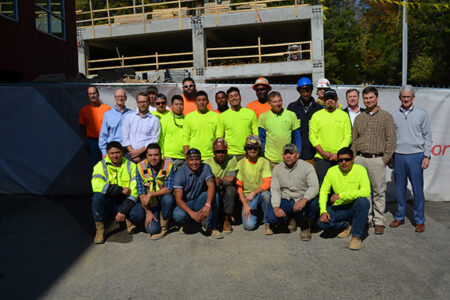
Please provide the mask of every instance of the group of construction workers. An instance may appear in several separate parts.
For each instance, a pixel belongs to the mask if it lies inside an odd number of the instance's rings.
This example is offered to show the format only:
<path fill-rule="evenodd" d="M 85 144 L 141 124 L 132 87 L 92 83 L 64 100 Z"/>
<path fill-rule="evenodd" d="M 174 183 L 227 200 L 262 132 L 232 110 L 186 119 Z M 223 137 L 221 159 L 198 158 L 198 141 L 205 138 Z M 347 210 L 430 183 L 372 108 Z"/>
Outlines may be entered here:
<path fill-rule="evenodd" d="M 142 229 L 155 240 L 165 237 L 173 224 L 183 233 L 186 224 L 192 221 L 202 225 L 202 231 L 213 238 L 222 239 L 224 233 L 232 233 L 233 227 L 241 221 L 245 230 L 254 230 L 263 221 L 265 235 L 272 235 L 286 227 L 292 233 L 300 227 L 300 239 L 306 241 L 311 240 L 311 224 L 316 225 L 327 235 L 345 238 L 351 235 L 350 249 L 357 251 L 371 226 L 376 234 L 384 234 L 385 185 L 385 166 L 393 166 L 397 187 L 398 211 L 390 227 L 394 228 L 404 224 L 406 201 L 406 184 L 409 177 L 413 187 L 416 232 L 424 232 L 423 170 L 429 166 L 431 146 L 431 130 L 426 112 L 413 105 L 415 90 L 410 86 L 402 87 L 399 94 L 401 105 L 398 111 L 388 113 L 378 107 L 378 91 L 373 87 L 366 87 L 362 92 L 365 109 L 359 107 L 359 90 L 348 89 L 346 95 L 348 107 L 343 111 L 337 95 L 327 79 L 318 80 L 317 99 L 312 98 L 313 84 L 309 78 L 303 77 L 297 82 L 298 99 L 284 108 L 281 93 L 274 91 L 266 78 L 259 77 L 253 86 L 257 99 L 245 107 L 241 107 L 241 95 L 237 86 L 215 93 L 217 109 L 213 112 L 207 92 L 197 90 L 193 78 L 185 78 L 182 83 L 183 94 L 172 96 L 170 106 L 167 97 L 152 86 L 137 95 L 137 111 L 132 111 L 125 107 L 126 93 L 123 89 L 116 90 L 114 97 L 116 104 L 112 109 L 101 103 L 97 87 L 89 87 L 87 92 L 90 103 L 80 111 L 79 123 L 87 138 L 93 167 L 92 184 L 92 211 L 96 227 L 95 243 L 100 244 L 105 242 L 105 223 L 111 215 L 116 222 L 125 224 L 130 235 Z"/>

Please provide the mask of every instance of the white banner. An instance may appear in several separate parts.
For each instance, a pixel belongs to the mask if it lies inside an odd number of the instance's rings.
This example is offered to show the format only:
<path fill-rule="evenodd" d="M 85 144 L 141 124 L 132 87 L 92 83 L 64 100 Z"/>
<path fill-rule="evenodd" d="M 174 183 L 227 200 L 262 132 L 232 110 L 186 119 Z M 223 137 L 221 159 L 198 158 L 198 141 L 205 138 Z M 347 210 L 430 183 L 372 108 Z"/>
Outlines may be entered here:
<path fill-rule="evenodd" d="M 90 193 L 90 173 L 88 159 L 83 137 L 79 129 L 77 121 L 79 112 L 82 106 L 88 103 L 86 96 L 86 84 L 49 84 L 39 85 L 0 85 L 0 97 L 2 104 L 0 135 L 4 144 L 0 148 L 0 194 L 13 194 L 26 193 L 42 195 L 77 195 Z M 430 116 L 433 137 L 432 158 L 430 168 L 425 171 L 425 196 L 428 201 L 450 201 L 450 185 L 447 181 L 450 176 L 450 134 L 449 129 L 450 89 L 427 89 L 417 89 L 415 105 L 426 110 Z M 113 95 L 115 90 L 120 87 L 124 88 L 128 93 L 127 107 L 136 109 L 135 96 L 149 85 L 99 84 L 100 99 L 110 106 L 114 105 Z M 226 91 L 230 86 L 236 86 L 240 89 L 244 106 L 257 98 L 250 84 L 197 84 L 197 89 L 207 91 L 213 107 L 217 108 L 213 97 L 218 90 Z M 379 88 L 379 104 L 382 109 L 391 112 L 399 107 L 400 103 L 398 96 L 399 89 L 387 88 Z M 281 93 L 285 106 L 299 98 L 295 85 L 273 85 L 273 89 Z M 157 84 L 158 89 L 170 99 L 175 94 L 182 94 L 181 84 Z M 388 201 L 395 199 L 395 187 L 391 170 L 387 170 L 388 195 Z M 336 87 L 342 106 L 346 107 L 345 92 L 350 86 Z M 410 199 L 412 195 L 409 188 Z M 361 91 L 362 87 L 356 87 Z"/>

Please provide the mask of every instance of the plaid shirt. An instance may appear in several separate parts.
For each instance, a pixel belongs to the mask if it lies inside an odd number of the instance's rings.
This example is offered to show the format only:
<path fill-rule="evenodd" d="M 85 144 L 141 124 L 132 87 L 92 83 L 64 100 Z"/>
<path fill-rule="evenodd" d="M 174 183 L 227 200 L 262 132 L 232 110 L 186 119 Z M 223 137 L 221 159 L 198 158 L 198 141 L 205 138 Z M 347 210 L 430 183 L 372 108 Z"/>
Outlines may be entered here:
<path fill-rule="evenodd" d="M 352 132 L 352 149 L 354 153 L 375 154 L 383 154 L 383 160 L 386 164 L 390 159 L 395 151 L 396 143 L 396 136 L 395 125 L 391 114 L 379 108 L 372 115 L 367 111 L 361 112 L 355 119 Z"/>
<path fill-rule="evenodd" d="M 136 175 L 137 179 L 137 187 L 138 195 L 141 195 L 146 194 L 145 189 L 142 178 L 139 171 L 138 166 L 137 169 Z M 172 170 L 167 177 L 165 183 L 164 182 L 164 187 L 169 189 L 171 192 L 173 191 L 174 171 Z M 157 174 L 159 172 L 159 168 L 156 173 L 153 170 L 149 163 L 148 162 L 147 166 L 151 173 L 152 178 L 156 178 Z M 162 164 L 159 166 L 162 167 Z"/>

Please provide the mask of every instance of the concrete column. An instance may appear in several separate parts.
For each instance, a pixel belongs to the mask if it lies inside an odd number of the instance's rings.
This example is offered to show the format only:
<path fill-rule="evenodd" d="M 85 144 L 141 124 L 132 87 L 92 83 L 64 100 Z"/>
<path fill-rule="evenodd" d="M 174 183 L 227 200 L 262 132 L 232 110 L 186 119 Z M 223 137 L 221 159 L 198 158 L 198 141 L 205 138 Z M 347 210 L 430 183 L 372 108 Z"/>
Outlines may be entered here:
<path fill-rule="evenodd" d="M 205 82 L 204 73 L 206 65 L 206 46 L 204 34 L 203 23 L 203 17 L 199 16 L 200 17 L 191 17 L 192 33 L 192 38 L 193 60 L 193 67 L 194 71 L 193 78 L 198 82 Z"/>
<path fill-rule="evenodd" d="M 83 34 L 79 28 L 77 31 L 77 40 L 78 60 L 78 72 L 83 74 L 87 77 L 87 60 L 89 60 L 89 47 L 85 42 L 83 38 Z"/>
<path fill-rule="evenodd" d="M 323 15 L 322 6 L 312 6 L 311 30 L 312 46 L 312 60 L 313 64 L 312 79 L 314 85 L 316 85 L 319 79 L 325 77 L 324 60 L 324 44 L 323 21 Z"/>

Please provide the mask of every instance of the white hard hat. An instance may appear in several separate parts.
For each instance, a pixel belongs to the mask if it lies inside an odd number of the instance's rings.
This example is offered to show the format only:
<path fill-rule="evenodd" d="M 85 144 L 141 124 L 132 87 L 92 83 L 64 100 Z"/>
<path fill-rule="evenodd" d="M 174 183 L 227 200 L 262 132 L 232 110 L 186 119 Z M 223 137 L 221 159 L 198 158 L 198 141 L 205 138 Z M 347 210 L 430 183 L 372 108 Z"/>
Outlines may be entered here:
<path fill-rule="evenodd" d="M 323 78 L 319 80 L 317 84 L 317 88 L 330 88 L 330 84 L 329 80 L 325 79 L 327 78 Z"/>

